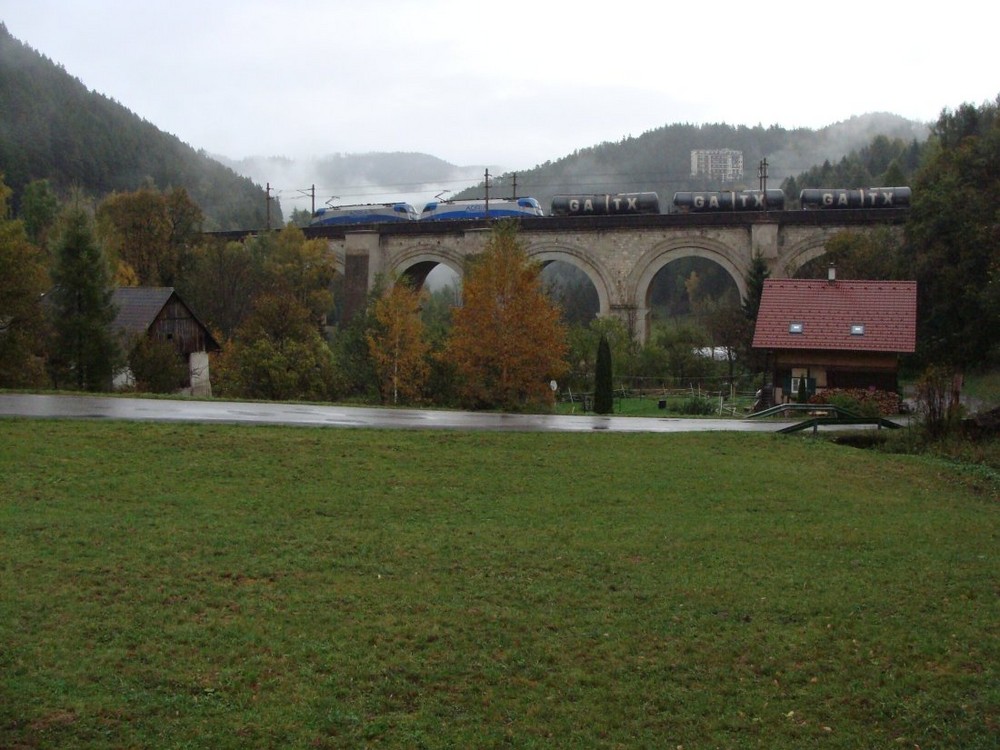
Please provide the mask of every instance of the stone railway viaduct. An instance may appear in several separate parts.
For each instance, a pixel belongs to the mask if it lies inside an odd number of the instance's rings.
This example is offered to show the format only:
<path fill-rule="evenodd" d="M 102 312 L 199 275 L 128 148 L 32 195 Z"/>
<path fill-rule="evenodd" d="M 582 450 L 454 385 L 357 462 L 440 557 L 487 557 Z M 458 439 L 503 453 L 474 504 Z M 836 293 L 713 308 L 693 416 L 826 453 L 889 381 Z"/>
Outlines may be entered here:
<path fill-rule="evenodd" d="M 900 235 L 909 213 L 908 208 L 669 214 L 626 216 L 548 217 L 521 218 L 519 234 L 530 258 L 544 265 L 556 261 L 566 262 L 586 273 L 598 294 L 601 316 L 618 315 L 638 340 L 647 340 L 650 288 L 656 274 L 671 261 L 695 255 L 716 262 L 729 273 L 743 298 L 746 293 L 745 281 L 755 254 L 763 256 L 773 278 L 790 278 L 806 263 L 825 254 L 827 241 L 843 231 L 863 231 L 885 225 Z M 406 275 L 420 285 L 439 263 L 462 276 L 467 258 L 482 251 L 491 231 L 490 221 L 467 221 L 411 222 L 335 227 L 311 227 L 304 229 L 307 239 L 325 239 L 336 259 L 336 269 L 344 275 L 344 314 L 348 318 L 364 306 L 367 294 L 381 274 L 387 279 Z M 240 240 L 254 231 L 212 233 L 217 237 Z"/>
<path fill-rule="evenodd" d="M 650 287 L 656 273 L 671 261 L 692 255 L 715 261 L 729 273 L 743 297 L 753 255 L 760 253 L 774 278 L 791 277 L 805 263 L 824 254 L 827 241 L 841 231 L 860 231 L 886 225 L 900 233 L 909 213 L 909 209 L 848 209 L 844 210 L 806 210 L 709 214 L 705 213 L 626 216 L 546 217 L 520 219 L 520 235 L 530 258 L 544 265 L 556 261 L 566 262 L 586 273 L 598 293 L 601 315 L 619 315 L 639 341 L 647 339 Z M 443 264 L 462 276 L 466 258 L 482 251 L 491 231 L 489 221 L 442 221 L 353 226 L 306 228 L 307 238 L 325 238 L 345 279 L 345 315 L 363 307 L 366 295 L 380 274 L 386 277 L 409 276 L 419 284 L 436 265 Z"/>

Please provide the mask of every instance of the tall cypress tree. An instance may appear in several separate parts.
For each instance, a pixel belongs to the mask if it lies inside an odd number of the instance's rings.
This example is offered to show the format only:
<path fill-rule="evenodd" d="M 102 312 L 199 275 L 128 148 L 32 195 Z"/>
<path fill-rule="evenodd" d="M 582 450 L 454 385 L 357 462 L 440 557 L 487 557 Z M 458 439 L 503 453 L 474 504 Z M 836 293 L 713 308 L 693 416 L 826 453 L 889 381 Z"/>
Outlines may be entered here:
<path fill-rule="evenodd" d="M 755 253 L 752 258 L 751 265 L 745 280 L 747 292 L 742 304 L 744 313 L 749 320 L 756 322 L 763 290 L 764 282 L 770 275 L 767 264 L 761 254 Z"/>
<path fill-rule="evenodd" d="M 57 261 L 53 271 L 52 312 L 56 337 L 50 359 L 51 372 L 57 388 L 64 377 L 77 389 L 94 391 L 110 389 L 114 372 L 121 359 L 120 349 L 111 327 L 117 312 L 112 301 L 112 284 L 110 270 L 104 254 L 95 239 L 90 219 L 82 208 L 70 207 L 64 216 L 56 245 Z"/>
<path fill-rule="evenodd" d="M 606 335 L 602 334 L 598 348 L 595 369 L 594 412 L 600 414 L 609 414 L 613 408 L 613 385 L 612 362 L 610 346 Z"/>

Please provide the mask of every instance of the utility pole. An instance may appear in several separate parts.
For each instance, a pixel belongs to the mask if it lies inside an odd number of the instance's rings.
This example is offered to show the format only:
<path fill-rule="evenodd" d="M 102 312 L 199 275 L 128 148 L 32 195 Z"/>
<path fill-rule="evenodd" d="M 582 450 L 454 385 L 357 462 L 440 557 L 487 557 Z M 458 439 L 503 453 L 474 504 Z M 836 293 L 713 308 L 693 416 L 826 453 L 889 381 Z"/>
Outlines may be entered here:
<path fill-rule="evenodd" d="M 305 196 L 307 195 L 311 196 L 311 216 L 315 214 L 315 185 L 313 184 L 310 189 L 298 189 L 297 192 Z"/>
<path fill-rule="evenodd" d="M 760 188 L 762 195 L 762 200 L 765 212 L 767 209 L 767 182 L 768 172 L 767 174 L 768 165 L 766 157 L 759 163 L 758 173 Z"/>
<path fill-rule="evenodd" d="M 266 185 L 266 229 L 269 231 L 271 228 L 271 187 L 268 181 Z"/>
<path fill-rule="evenodd" d="M 512 194 L 511 199 L 516 201 L 517 195 L 517 174 L 513 172 L 512 177 Z"/>
<path fill-rule="evenodd" d="M 489 208 L 489 198 L 490 180 L 490 176 L 488 168 L 485 171 L 484 184 L 485 182 L 485 213 L 488 221 L 490 217 Z"/>

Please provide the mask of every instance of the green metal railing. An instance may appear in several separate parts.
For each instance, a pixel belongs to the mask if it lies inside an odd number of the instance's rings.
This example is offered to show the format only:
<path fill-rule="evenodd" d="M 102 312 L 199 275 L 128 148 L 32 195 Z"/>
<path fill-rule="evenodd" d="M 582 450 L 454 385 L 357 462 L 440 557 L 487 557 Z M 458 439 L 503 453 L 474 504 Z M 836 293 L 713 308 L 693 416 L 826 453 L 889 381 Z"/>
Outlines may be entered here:
<path fill-rule="evenodd" d="M 805 412 L 815 415 L 809 418 L 777 430 L 777 433 L 790 433 L 812 428 L 813 432 L 817 432 L 820 426 L 829 425 L 874 425 L 879 428 L 898 429 L 902 425 L 883 417 L 865 417 L 833 404 L 808 404 L 792 403 L 776 405 L 747 416 L 746 419 L 752 419 L 782 415 L 788 412 Z"/>

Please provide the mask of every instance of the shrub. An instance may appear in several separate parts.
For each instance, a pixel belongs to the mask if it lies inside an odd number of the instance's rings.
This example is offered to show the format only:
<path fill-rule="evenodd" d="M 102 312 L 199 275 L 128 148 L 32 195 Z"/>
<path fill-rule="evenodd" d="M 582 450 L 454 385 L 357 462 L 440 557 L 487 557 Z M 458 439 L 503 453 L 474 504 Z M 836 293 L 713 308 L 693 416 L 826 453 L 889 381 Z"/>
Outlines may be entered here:
<path fill-rule="evenodd" d="M 675 412 L 686 415 L 708 415 L 714 413 L 715 409 L 715 405 L 713 400 L 702 396 L 692 395 L 674 408 Z"/>
<path fill-rule="evenodd" d="M 924 373 L 916 384 L 916 397 L 919 410 L 923 417 L 924 428 L 930 438 L 937 439 L 946 436 L 959 422 L 962 410 L 960 397 L 962 384 L 962 376 L 943 366 L 931 365 Z"/>
<path fill-rule="evenodd" d="M 128 364 L 134 378 L 136 391 L 152 393 L 173 393 L 185 386 L 188 376 L 187 363 L 170 341 L 143 336 L 129 352 Z"/>

